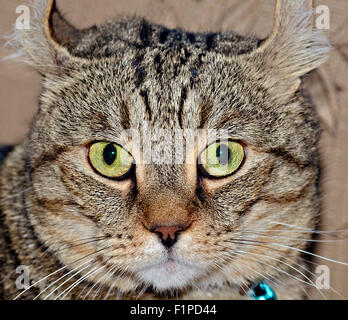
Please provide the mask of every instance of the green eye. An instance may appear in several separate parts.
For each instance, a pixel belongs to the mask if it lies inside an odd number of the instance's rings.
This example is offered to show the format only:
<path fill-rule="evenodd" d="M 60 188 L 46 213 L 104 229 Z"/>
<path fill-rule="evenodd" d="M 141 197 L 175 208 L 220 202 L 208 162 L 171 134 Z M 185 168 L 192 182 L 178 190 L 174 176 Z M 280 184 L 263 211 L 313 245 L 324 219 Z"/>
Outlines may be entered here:
<path fill-rule="evenodd" d="M 227 141 L 225 142 L 216 142 L 208 146 L 201 154 L 199 158 L 199 165 L 203 172 L 207 175 L 213 177 L 224 177 L 229 175 L 235 172 L 241 165 L 244 159 L 244 147 L 240 143 L 233 141 Z"/>
<path fill-rule="evenodd" d="M 109 142 L 97 142 L 92 144 L 89 150 L 89 158 L 90 162 L 94 169 L 102 175 L 111 178 L 121 178 L 125 176 L 131 169 L 133 165 L 134 160 L 132 156 L 124 149 L 120 146 Z"/>

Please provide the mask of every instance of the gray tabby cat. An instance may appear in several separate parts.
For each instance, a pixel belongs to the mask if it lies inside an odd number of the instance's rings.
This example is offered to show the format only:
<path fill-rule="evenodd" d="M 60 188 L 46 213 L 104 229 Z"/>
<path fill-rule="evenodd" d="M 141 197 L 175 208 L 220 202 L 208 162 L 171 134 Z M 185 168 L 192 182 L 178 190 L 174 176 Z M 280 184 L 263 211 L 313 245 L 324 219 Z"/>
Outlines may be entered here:
<path fill-rule="evenodd" d="M 311 234 L 301 232 L 302 228 L 314 229 L 320 209 L 318 189 L 319 165 L 317 144 L 320 134 L 318 119 L 309 101 L 302 94 L 301 77 L 323 63 L 330 49 L 326 38 L 311 28 L 312 14 L 307 0 L 280 0 L 276 2 L 274 32 L 265 40 L 240 36 L 231 32 L 213 33 L 193 33 L 170 29 L 136 18 L 124 18 L 79 31 L 62 18 L 53 0 L 33 1 L 31 30 L 16 30 L 10 42 L 20 58 L 43 75 L 43 88 L 39 103 L 39 109 L 27 138 L 8 155 L 1 168 L 0 179 L 0 272 L 1 276 L 0 295 L 3 299 L 127 299 L 138 298 L 251 299 L 250 289 L 258 283 L 266 283 L 280 299 L 302 299 L 308 281 L 301 253 L 307 246 Z M 143 150 L 133 151 L 135 143 L 125 133 L 128 128 L 138 132 L 141 146 L 152 140 L 156 151 L 174 155 L 171 141 L 183 141 L 182 163 L 142 161 L 148 154 Z M 17 266 L 27 266 L 31 285 L 25 289 L 18 287 Z M 208 129 L 224 132 L 223 140 L 201 133 Z M 184 134 L 180 140 L 175 132 L 193 132 L 193 140 Z"/>

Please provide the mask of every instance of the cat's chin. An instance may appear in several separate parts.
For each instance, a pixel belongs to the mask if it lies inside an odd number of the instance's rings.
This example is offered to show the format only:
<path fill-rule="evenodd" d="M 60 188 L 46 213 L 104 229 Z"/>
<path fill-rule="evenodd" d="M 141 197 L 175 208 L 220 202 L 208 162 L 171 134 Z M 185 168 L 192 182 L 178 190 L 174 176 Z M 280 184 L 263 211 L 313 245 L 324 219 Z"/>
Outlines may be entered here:
<path fill-rule="evenodd" d="M 143 269 L 137 272 L 139 277 L 144 281 L 146 285 L 151 285 L 155 289 L 159 291 L 165 291 L 169 290 L 182 289 L 189 285 L 193 283 L 194 279 L 201 275 L 202 269 L 199 268 L 192 265 L 187 265 L 172 259 L 167 260 Z"/>

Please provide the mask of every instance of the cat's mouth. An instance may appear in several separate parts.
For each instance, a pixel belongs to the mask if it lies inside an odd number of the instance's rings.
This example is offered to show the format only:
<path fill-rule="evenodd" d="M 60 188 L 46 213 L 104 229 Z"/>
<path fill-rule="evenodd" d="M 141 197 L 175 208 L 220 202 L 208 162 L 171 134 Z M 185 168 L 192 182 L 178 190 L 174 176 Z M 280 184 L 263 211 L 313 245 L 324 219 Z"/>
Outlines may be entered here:
<path fill-rule="evenodd" d="M 180 263 L 174 259 L 170 257 L 164 262 L 160 264 L 162 269 L 166 272 L 170 273 L 171 272 L 175 272 L 178 264 Z"/>
<path fill-rule="evenodd" d="M 151 285 L 155 288 L 160 291 L 174 289 L 178 289 L 183 288 L 191 283 L 197 277 L 201 274 L 203 270 L 195 265 L 184 263 L 173 257 L 169 256 L 161 261 L 141 269 L 136 272 L 142 280 L 148 285 Z"/>

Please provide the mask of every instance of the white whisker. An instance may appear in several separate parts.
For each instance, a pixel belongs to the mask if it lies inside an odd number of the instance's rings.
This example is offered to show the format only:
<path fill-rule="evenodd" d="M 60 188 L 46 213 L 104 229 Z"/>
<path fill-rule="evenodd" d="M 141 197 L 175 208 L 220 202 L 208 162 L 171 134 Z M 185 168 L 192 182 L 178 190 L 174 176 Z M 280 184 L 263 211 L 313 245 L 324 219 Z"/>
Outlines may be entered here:
<path fill-rule="evenodd" d="M 94 260 L 92 259 L 91 259 L 74 268 L 56 280 L 46 287 L 37 295 L 32 299 L 35 300 L 41 295 L 49 289 L 55 284 L 70 274 L 79 269 L 88 263 L 89 263 Z"/>
<path fill-rule="evenodd" d="M 55 298 L 55 300 L 58 300 L 61 296 L 61 300 L 63 300 L 76 286 L 90 276 L 94 274 L 104 268 L 105 268 L 105 265 L 104 265 L 100 267 L 96 267 L 90 271 L 85 275 L 78 280 L 66 289 Z M 105 263 L 109 260 L 112 258 L 109 258 Z"/>
<path fill-rule="evenodd" d="M 88 268 L 92 265 L 93 265 L 93 262 L 80 269 L 76 272 L 74 273 L 53 290 L 53 291 L 44 298 L 44 300 L 47 300 L 49 297 L 66 283 L 79 274 L 79 273 Z M 62 277 L 63 278 L 66 276 Z M 95 261 L 94 259 L 93 261 Z"/>

